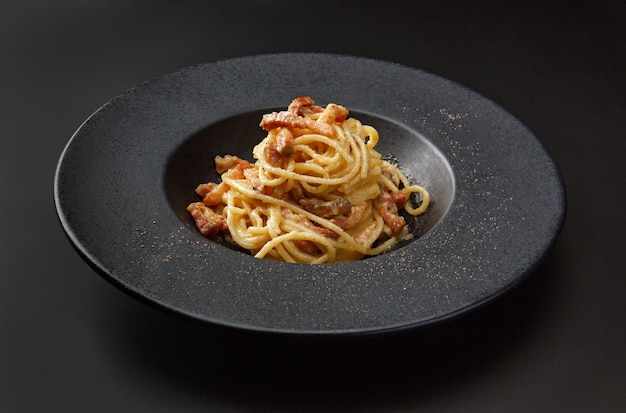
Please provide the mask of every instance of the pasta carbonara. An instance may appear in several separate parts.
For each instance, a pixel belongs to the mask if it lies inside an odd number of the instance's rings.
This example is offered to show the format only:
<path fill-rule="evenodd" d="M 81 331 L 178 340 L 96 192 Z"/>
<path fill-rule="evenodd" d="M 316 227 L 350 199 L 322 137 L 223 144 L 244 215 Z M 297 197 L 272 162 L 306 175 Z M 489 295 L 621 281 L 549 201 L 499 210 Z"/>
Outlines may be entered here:
<path fill-rule="evenodd" d="M 348 116 L 346 107 L 331 103 L 324 108 L 316 105 L 310 97 L 298 97 L 292 101 L 287 110 L 264 115 L 260 125 L 268 134 L 253 150 L 255 163 L 230 155 L 216 157 L 215 164 L 222 181 L 199 184 L 195 191 L 203 200 L 189 204 L 187 208 L 201 233 L 206 236 L 222 233 L 258 258 L 267 258 L 296 263 L 328 263 L 349 261 L 379 254 L 409 236 L 405 218 L 398 212 L 403 210 L 411 216 L 421 215 L 428 207 L 431 198 L 426 188 L 410 183 L 404 174 L 374 149 L 380 137 L 376 129 Z"/>

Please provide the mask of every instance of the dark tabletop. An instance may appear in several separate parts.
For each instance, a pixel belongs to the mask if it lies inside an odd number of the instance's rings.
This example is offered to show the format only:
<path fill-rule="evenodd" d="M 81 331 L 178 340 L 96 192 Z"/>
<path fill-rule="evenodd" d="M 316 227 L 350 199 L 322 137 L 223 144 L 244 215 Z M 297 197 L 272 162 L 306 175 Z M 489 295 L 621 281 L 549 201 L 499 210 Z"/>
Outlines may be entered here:
<path fill-rule="evenodd" d="M 626 271 L 624 226 L 626 142 L 622 127 L 625 116 L 626 7 L 620 1 L 597 1 L 589 5 L 549 2 L 471 2 L 263 1 L 214 2 L 168 1 L 98 1 L 4 2 L 0 9 L 0 118 L 2 127 L 0 229 L 0 412 L 340 411 L 509 412 L 618 412 L 626 403 Z M 463 84 L 501 105 L 531 129 L 557 161 L 564 179 L 568 200 L 567 219 L 559 239 L 540 267 L 521 286 L 479 310 L 430 329 L 383 337 L 342 340 L 289 340 L 236 334 L 173 316 L 134 299 L 105 282 L 78 256 L 66 238 L 57 217 L 53 199 L 53 177 L 58 158 L 71 135 L 90 114 L 108 100 L 143 81 L 194 64 L 247 55 L 290 51 L 339 53 L 381 59 L 419 68 Z"/>

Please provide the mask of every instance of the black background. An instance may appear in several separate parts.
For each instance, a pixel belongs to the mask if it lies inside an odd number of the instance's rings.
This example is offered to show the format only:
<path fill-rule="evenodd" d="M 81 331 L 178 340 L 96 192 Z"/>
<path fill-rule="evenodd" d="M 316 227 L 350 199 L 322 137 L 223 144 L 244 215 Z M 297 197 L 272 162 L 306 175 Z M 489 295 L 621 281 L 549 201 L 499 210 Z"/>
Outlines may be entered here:
<path fill-rule="evenodd" d="M 599 1 L 589 4 L 557 2 L 382 1 L 235 1 L 231 2 L 153 1 L 10 1 L 0 5 L 0 157 L 2 201 L 0 207 L 0 412 L 62 411 L 69 412 L 150 411 L 322 411 L 527 412 L 531 411 L 616 412 L 626 404 L 626 288 L 624 220 L 626 146 L 624 132 L 625 96 L 626 9 L 621 1 Z M 64 145 L 82 121 L 102 104 L 136 84 L 192 64 L 245 55 L 292 51 L 331 52 L 377 58 L 420 68 L 461 83 L 502 105 L 530 128 L 556 159 L 564 178 L 568 196 L 567 222 L 555 247 L 538 270 L 518 288 L 496 302 L 459 319 L 428 330 L 375 339 L 328 342 L 283 341 L 230 334 L 166 314 L 126 296 L 96 275 L 76 254 L 65 237 L 55 214 L 52 191 L 54 170 Z"/>

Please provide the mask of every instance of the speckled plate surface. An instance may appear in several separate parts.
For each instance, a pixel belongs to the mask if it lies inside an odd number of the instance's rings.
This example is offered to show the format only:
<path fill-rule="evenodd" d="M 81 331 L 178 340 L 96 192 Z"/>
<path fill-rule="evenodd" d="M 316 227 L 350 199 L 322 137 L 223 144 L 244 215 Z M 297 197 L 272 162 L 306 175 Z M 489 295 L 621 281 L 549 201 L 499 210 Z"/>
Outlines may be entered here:
<path fill-rule="evenodd" d="M 493 102 L 455 83 L 423 71 L 383 61 L 324 54 L 280 54 L 240 58 L 190 67 L 143 83 L 104 105 L 79 128 L 62 153 L 55 179 L 55 202 L 62 226 L 79 254 L 102 276 L 126 292 L 167 310 L 209 323 L 245 331 L 304 336 L 339 336 L 383 333 L 421 327 L 454 317 L 485 303 L 520 283 L 540 262 L 559 234 L 565 215 L 565 193 L 557 167 L 538 140 L 520 122 Z M 379 152 L 397 160 L 412 179 L 428 188 L 434 200 L 429 213 L 412 228 L 417 240 L 380 256 L 351 263 L 310 266 L 261 260 L 206 239 L 198 233 L 184 208 L 195 199 L 195 185 L 217 177 L 211 161 L 216 154 L 234 154 L 250 159 L 252 147 L 266 135 L 258 126 L 262 113 L 285 108 L 294 97 L 308 95 L 322 105 L 332 102 L 347 106 L 353 116 L 380 130 Z"/>

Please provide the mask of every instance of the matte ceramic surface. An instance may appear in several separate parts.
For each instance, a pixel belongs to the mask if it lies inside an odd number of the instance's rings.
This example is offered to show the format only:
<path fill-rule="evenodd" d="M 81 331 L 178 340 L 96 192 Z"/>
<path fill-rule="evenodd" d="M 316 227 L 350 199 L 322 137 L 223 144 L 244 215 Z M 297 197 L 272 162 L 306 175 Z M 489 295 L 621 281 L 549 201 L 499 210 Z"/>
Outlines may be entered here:
<path fill-rule="evenodd" d="M 396 64 L 356 57 L 320 54 L 282 54 L 247 57 L 194 66 L 146 82 L 105 104 L 78 129 L 61 156 L 55 180 L 55 200 L 61 222 L 73 246 L 98 273 L 125 291 L 167 310 L 209 323 L 249 331 L 294 335 L 331 336 L 382 333 L 422 327 L 454 317 L 493 299 L 521 282 L 540 262 L 559 234 L 565 214 L 565 193 L 557 167 L 533 134 L 502 108 L 474 92 L 438 76 Z M 211 161 L 216 154 L 234 154 L 250 159 L 252 148 L 265 134 L 258 126 L 262 113 L 285 108 L 295 96 L 310 95 L 320 106 L 333 101 L 349 108 L 352 115 L 380 131 L 379 152 L 397 161 L 412 179 L 428 188 L 434 198 L 430 212 L 411 226 L 417 239 L 383 255 L 351 263 L 310 266 L 260 260 L 200 236 L 183 207 L 195 198 L 195 185 L 217 178 Z"/>

